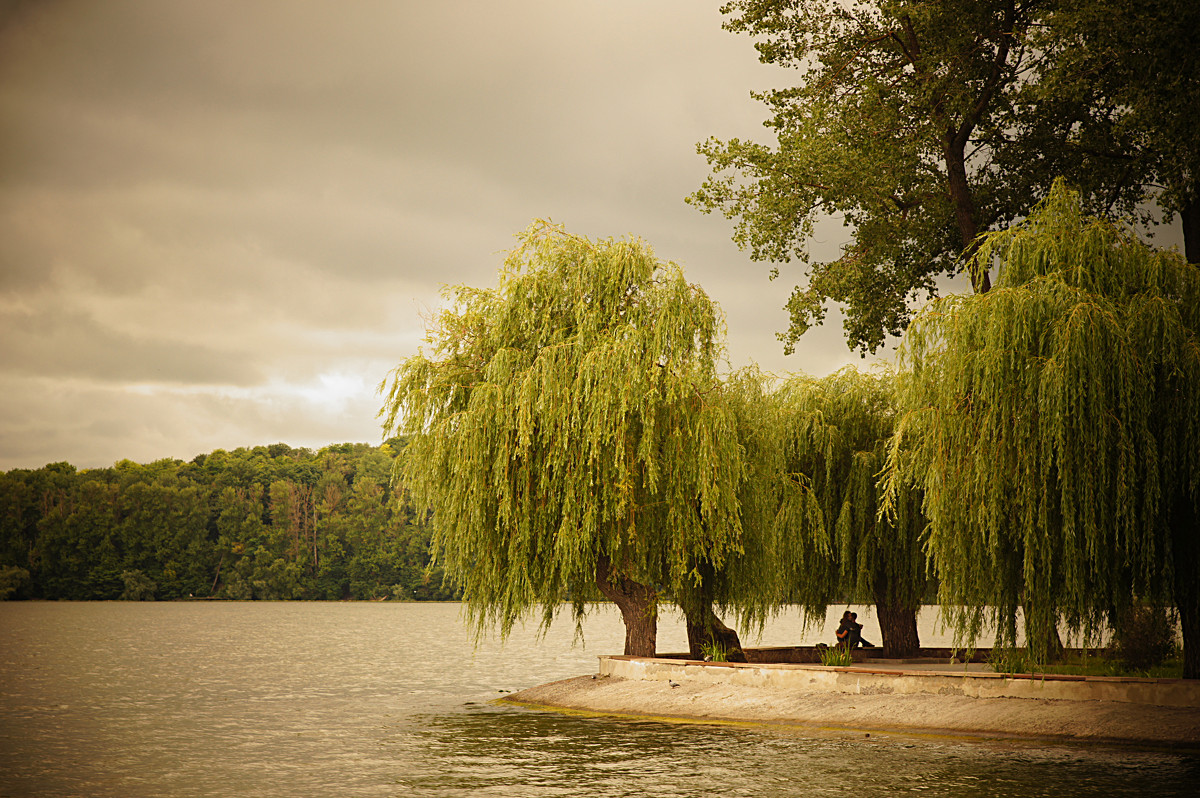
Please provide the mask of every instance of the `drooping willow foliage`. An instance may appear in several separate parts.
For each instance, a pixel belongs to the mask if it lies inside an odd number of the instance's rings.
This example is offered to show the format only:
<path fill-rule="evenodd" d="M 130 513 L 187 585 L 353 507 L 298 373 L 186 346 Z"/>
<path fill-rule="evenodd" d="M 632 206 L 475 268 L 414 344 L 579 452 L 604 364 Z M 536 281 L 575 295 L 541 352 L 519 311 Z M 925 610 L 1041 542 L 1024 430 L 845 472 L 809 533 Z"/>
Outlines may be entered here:
<path fill-rule="evenodd" d="M 1200 272 L 1173 252 L 1154 251 L 1113 225 L 1081 216 L 1078 197 L 1060 183 L 1023 225 L 985 238 L 976 258 L 1001 265 L 998 284 L 986 295 L 948 297 L 931 304 L 911 326 L 901 349 L 903 416 L 890 460 L 892 485 L 911 479 L 925 491 L 924 509 L 931 522 L 928 552 L 940 581 L 940 600 L 967 637 L 978 633 L 982 607 L 991 607 L 1002 645 L 1015 643 L 1017 610 L 1023 609 L 1032 653 L 1050 651 L 1058 619 L 1087 632 L 1134 601 L 1172 603 L 1180 609 L 1185 642 L 1185 675 L 1197 676 L 1200 509 Z"/>
<path fill-rule="evenodd" d="M 782 526 L 799 529 L 817 525 L 816 546 L 792 542 L 805 556 L 786 565 L 791 600 L 824 614 L 825 605 L 839 596 L 871 595 L 878 605 L 885 646 L 911 654 L 919 644 L 914 619 L 926 586 L 926 566 L 920 538 L 926 523 L 919 511 L 919 497 L 911 488 L 898 497 L 891 514 L 880 514 L 880 478 L 896 419 L 895 388 L 891 375 L 863 373 L 849 367 L 822 379 L 794 375 L 775 394 L 783 413 L 783 453 L 793 497 L 783 505 Z M 901 625 L 884 617 L 893 611 L 905 617 Z"/>
<path fill-rule="evenodd" d="M 449 288 L 450 307 L 439 314 L 426 335 L 429 348 L 401 364 L 386 383 L 385 428 L 412 436 L 403 476 L 418 503 L 432 511 L 435 551 L 453 579 L 463 586 L 469 613 L 480 628 L 496 623 L 505 634 L 518 619 L 539 607 L 547 625 L 562 600 L 572 601 L 577 620 L 595 595 L 598 561 L 603 557 L 615 573 L 666 594 L 695 581 L 697 557 L 718 568 L 742 546 L 738 493 L 746 468 L 738 441 L 738 415 L 715 373 L 722 325 L 718 307 L 673 264 L 661 262 L 641 240 L 586 240 L 547 223 L 536 223 L 519 236 L 519 244 L 506 258 L 496 289 Z"/>
<path fill-rule="evenodd" d="M 735 418 L 744 471 L 737 495 L 737 508 L 742 526 L 741 544 L 717 569 L 698 558 L 704 581 L 684 584 L 674 598 L 687 612 L 700 596 L 723 613 L 734 613 L 740 625 L 761 629 L 766 620 L 785 604 L 800 603 L 823 619 L 824 607 L 820 600 L 807 600 L 821 591 L 819 587 L 805 593 L 814 574 L 823 574 L 828 561 L 829 547 L 819 506 L 806 480 L 788 472 L 788 448 L 785 444 L 790 416 L 772 377 L 751 366 L 722 378 L 721 387 Z"/>

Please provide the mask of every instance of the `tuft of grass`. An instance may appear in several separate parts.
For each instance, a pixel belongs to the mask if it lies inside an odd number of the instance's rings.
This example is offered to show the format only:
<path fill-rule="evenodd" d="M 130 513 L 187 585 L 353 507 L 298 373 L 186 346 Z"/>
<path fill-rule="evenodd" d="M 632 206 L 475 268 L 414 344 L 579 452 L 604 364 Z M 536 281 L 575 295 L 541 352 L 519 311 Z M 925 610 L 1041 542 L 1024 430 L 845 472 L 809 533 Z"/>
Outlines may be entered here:
<path fill-rule="evenodd" d="M 1028 673 L 1115 677 L 1168 678 L 1182 678 L 1183 663 L 1182 656 L 1178 649 L 1164 663 L 1146 668 L 1132 668 L 1115 654 L 1105 652 L 1073 656 L 1065 661 L 1042 665 L 1033 663 L 1024 648 L 1010 649 L 994 649 L 988 660 L 994 671 L 1001 673 Z"/>
<path fill-rule="evenodd" d="M 1183 664 L 1182 654 L 1176 651 L 1162 663 L 1144 668 L 1133 668 L 1119 658 L 1105 655 L 1077 657 L 1071 660 L 1039 668 L 1040 672 L 1072 675 L 1152 678 L 1164 679 L 1171 678 L 1182 678 Z"/>
<path fill-rule="evenodd" d="M 1032 671 L 1033 666 L 1027 651 L 1022 648 L 993 648 L 987 662 L 996 673 L 1028 673 Z"/>
<path fill-rule="evenodd" d="M 727 661 L 728 653 L 724 646 L 720 643 L 716 641 L 709 641 L 701 645 L 701 650 L 705 661 L 718 662 L 723 662 Z"/>
<path fill-rule="evenodd" d="M 849 649 L 839 646 L 834 646 L 820 649 L 820 655 L 822 664 L 826 666 L 847 666 L 853 663 L 851 652 Z"/>

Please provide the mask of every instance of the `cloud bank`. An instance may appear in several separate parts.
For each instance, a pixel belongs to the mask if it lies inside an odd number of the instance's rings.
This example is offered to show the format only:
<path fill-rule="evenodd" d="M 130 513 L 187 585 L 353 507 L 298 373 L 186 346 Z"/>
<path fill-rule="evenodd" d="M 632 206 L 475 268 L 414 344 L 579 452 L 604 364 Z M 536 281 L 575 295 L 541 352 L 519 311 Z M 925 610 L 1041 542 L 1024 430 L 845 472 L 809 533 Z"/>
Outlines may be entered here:
<path fill-rule="evenodd" d="M 722 31 L 718 9 L 692 0 L 371 2 L 58 1 L 9 4 L 0 14 L 0 424 L 0 470 L 66 460 L 82 467 L 104 466 L 122 458 L 144 461 L 278 441 L 316 447 L 339 441 L 380 441 L 375 387 L 388 370 L 416 351 L 442 284 L 490 285 L 513 236 L 536 218 L 550 218 L 585 236 L 640 235 L 717 299 L 728 317 L 730 363 L 821 374 L 858 359 L 843 344 L 837 320 L 808 335 L 801 351 L 786 360 L 773 334 L 787 325 L 782 305 L 799 275 L 788 272 L 777 282 L 729 242 L 730 225 L 682 203 L 707 173 L 694 143 L 711 135 L 761 137 L 764 113 L 748 96 L 782 77 L 758 63 L 750 42 Z M 823 245 L 834 253 L 841 242 L 835 225 Z"/>

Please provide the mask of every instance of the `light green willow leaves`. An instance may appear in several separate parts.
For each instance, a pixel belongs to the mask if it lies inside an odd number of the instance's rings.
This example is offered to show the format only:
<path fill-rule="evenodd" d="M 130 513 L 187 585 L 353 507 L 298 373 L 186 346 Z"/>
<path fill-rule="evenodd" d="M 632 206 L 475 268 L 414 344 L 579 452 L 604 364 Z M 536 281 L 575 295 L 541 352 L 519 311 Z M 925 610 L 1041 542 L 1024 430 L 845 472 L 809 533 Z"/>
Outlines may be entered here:
<path fill-rule="evenodd" d="M 865 374 L 849 367 L 822 379 L 794 376 L 781 385 L 775 397 L 786 416 L 782 441 L 787 471 L 794 489 L 782 505 L 783 526 L 803 533 L 790 541 L 793 560 L 782 564 L 792 590 L 791 599 L 820 610 L 835 597 L 866 594 L 899 606 L 916 607 L 924 591 L 927 577 L 921 541 L 925 523 L 918 510 L 918 495 L 910 489 L 902 492 L 890 516 L 881 513 L 879 480 L 897 417 L 892 376 Z"/>
<path fill-rule="evenodd" d="M 976 257 L 1000 265 L 998 283 L 987 295 L 949 298 L 932 303 L 911 325 L 901 350 L 901 403 L 906 409 L 890 454 L 888 485 L 910 481 L 925 490 L 924 509 L 931 523 L 928 551 L 939 578 L 942 604 L 962 608 L 990 606 L 1006 642 L 1013 642 L 1017 609 L 1024 607 L 1035 651 L 1049 645 L 1059 614 L 1073 627 L 1087 630 L 1137 597 L 1174 602 L 1177 564 L 1174 551 L 1183 535 L 1195 535 L 1200 501 L 1200 273 L 1174 253 L 1151 250 L 1113 225 L 1081 216 L 1078 197 L 1060 183 L 1024 225 L 985 237 Z M 977 632 L 975 611 L 964 609 L 954 616 L 961 630 Z"/>
<path fill-rule="evenodd" d="M 739 439 L 747 416 L 715 374 L 723 325 L 716 305 L 673 264 L 659 261 L 641 240 L 588 241 L 547 223 L 536 223 L 519 236 L 519 244 L 506 258 L 496 289 L 447 288 L 450 306 L 436 317 L 426 337 L 429 348 L 400 365 L 386 382 L 385 427 L 412 436 L 402 476 L 417 502 L 433 514 L 435 550 L 451 577 L 463 585 L 469 612 L 480 627 L 495 623 L 503 632 L 539 605 L 547 624 L 561 601 L 572 601 L 578 618 L 593 596 L 597 557 L 606 555 L 622 574 L 669 595 L 692 580 L 698 558 L 718 567 L 744 551 L 739 495 L 749 469 Z"/>

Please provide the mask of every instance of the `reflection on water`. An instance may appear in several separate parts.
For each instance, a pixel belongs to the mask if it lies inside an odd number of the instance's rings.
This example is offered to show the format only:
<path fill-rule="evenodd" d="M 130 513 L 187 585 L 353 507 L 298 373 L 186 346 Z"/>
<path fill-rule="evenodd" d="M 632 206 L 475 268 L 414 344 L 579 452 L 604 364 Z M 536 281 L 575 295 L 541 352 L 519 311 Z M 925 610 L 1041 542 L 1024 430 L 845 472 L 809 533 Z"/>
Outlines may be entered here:
<path fill-rule="evenodd" d="M 1157 795 L 1196 795 L 1200 766 L 1196 759 L 1169 754 L 1024 743 L 982 743 L 899 735 L 825 734 L 780 727 L 702 726 L 500 711 L 491 708 L 425 719 L 420 733 L 432 764 L 428 770 L 401 779 L 407 790 L 422 795 L 595 795 L 616 796 L 779 795 L 1072 796 L 1140 795 L 1150 791 Z"/>
<path fill-rule="evenodd" d="M 503 692 L 594 671 L 596 654 L 618 650 L 624 637 L 617 614 L 601 612 L 585 626 L 586 648 L 572 647 L 573 627 L 565 620 L 543 637 L 518 629 L 506 645 L 486 637 L 476 649 L 453 604 L 50 604 L 0 603 L 0 796 L 305 796 L 309 795 L 416 796 L 827 795 L 967 795 L 980 796 L 1195 795 L 1200 781 L 1200 758 L 1190 755 L 1020 743 L 985 743 L 930 737 L 802 731 L 781 727 L 673 724 L 533 712 L 489 703 Z M 804 635 L 795 618 L 782 618 L 768 628 L 762 644 L 779 645 L 817 639 L 823 630 Z M 660 634 L 660 650 L 685 648 L 682 624 L 668 620 Z"/>

